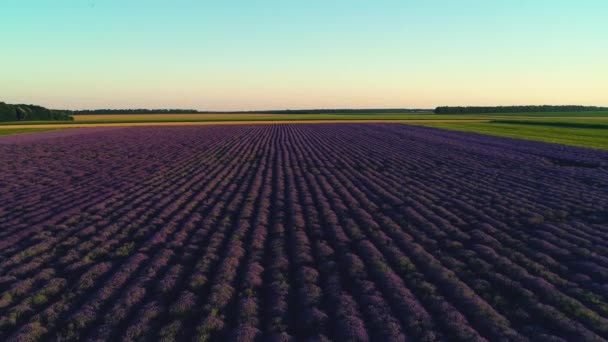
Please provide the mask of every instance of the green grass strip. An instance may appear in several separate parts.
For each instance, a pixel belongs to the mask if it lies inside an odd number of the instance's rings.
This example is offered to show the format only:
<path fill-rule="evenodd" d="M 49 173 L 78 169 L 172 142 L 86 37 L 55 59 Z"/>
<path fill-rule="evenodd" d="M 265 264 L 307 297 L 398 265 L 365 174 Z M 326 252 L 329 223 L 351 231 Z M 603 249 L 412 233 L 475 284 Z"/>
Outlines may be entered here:
<path fill-rule="evenodd" d="M 519 123 L 512 123 L 491 122 L 487 123 L 416 123 L 416 125 L 452 130 L 471 132 L 497 136 L 539 141 L 568 145 L 608 150 L 608 133 L 605 129 L 591 128 L 583 128 L 567 126 L 541 125 L 531 125 Z"/>

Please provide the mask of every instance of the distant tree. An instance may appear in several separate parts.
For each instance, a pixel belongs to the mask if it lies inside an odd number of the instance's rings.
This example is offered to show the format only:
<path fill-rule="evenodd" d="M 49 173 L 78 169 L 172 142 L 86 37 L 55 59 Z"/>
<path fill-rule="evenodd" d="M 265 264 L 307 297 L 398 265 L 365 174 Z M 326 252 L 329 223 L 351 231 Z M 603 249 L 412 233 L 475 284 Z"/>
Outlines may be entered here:
<path fill-rule="evenodd" d="M 37 120 L 71 120 L 73 119 L 68 112 L 59 110 L 51 110 L 40 106 L 23 104 L 11 105 L 0 101 L 0 121 L 23 121 L 30 120 L 28 121 Z"/>
<path fill-rule="evenodd" d="M 277 110 L 247 111 L 233 111 L 221 112 L 227 114 L 242 114 L 251 113 L 274 114 L 372 114 L 386 114 L 409 113 L 429 113 L 434 110 L 429 109 L 385 108 L 379 109 L 305 109 L 291 110 L 293 109 Z M 208 113 L 217 113 L 217 111 L 200 111 L 192 109 L 96 109 L 92 110 L 77 110 L 72 112 L 72 114 L 83 115 L 106 114 L 185 114 Z"/>
<path fill-rule="evenodd" d="M 587 106 L 573 105 L 554 106 L 548 105 L 544 105 L 542 106 L 493 106 L 489 107 L 477 106 L 455 107 L 445 106 L 436 108 L 434 112 L 437 114 L 470 114 L 493 113 L 514 113 L 537 112 L 579 112 L 602 111 L 608 110 L 608 107 Z"/>

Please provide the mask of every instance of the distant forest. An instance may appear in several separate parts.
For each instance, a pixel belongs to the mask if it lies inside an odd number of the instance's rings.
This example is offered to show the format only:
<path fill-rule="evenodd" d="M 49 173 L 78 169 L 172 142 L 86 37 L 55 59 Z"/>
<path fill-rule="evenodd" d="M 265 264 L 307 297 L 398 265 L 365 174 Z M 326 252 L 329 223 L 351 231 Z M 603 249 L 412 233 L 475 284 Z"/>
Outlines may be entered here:
<path fill-rule="evenodd" d="M 545 105 L 541 106 L 506 106 L 484 107 L 469 106 L 465 107 L 452 107 L 448 106 L 438 107 L 434 110 L 434 114 L 473 114 L 496 113 L 515 113 L 538 112 L 580 112 L 603 111 L 608 111 L 608 107 L 587 106 L 571 105 L 562 105 L 558 106 Z"/>
<path fill-rule="evenodd" d="M 372 113 L 385 114 L 417 113 L 430 113 L 434 110 L 430 109 L 413 109 L 398 108 L 394 109 L 321 109 L 283 110 L 271 110 L 253 111 L 249 111 L 233 112 L 236 113 L 251 113 L 274 114 L 368 114 Z"/>
<path fill-rule="evenodd" d="M 67 121 L 68 120 L 74 120 L 66 111 L 48 109 L 43 107 L 34 105 L 18 104 L 13 105 L 0 102 L 0 121 L 38 121 L 61 120 Z"/>
<path fill-rule="evenodd" d="M 200 114 L 213 113 L 236 114 L 260 113 L 263 114 L 340 114 L 344 113 L 349 114 L 361 114 L 380 113 L 384 114 L 389 113 L 431 113 L 433 109 L 406 109 L 401 108 L 397 109 L 326 109 L 276 110 L 246 111 L 200 111 L 192 109 L 108 109 L 86 110 L 81 110 L 71 111 L 72 114 L 83 115 L 106 114 Z"/>

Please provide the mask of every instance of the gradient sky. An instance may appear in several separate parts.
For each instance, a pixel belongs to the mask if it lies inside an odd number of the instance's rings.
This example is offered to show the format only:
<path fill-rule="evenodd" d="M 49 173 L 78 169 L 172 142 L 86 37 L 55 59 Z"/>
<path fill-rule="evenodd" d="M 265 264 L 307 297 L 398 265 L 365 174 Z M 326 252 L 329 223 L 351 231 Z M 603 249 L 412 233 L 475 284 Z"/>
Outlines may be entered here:
<path fill-rule="evenodd" d="M 441 105 L 577 104 L 608 106 L 608 1 L 604 0 L 311 0 L 191 0 L 1 0 L 0 8 L 0 101 L 11 103 L 33 103 L 55 108 L 77 109 L 94 108 L 193 108 L 205 110 L 404 107 L 429 108 Z"/>

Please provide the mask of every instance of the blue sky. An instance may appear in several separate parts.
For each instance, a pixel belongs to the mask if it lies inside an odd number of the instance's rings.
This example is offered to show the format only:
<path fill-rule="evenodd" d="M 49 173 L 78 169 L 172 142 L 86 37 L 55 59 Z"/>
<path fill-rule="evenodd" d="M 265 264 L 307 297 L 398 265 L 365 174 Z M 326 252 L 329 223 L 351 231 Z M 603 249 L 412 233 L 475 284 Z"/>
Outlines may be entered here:
<path fill-rule="evenodd" d="M 191 108 L 215 110 L 291 108 L 432 107 L 439 105 L 561 104 L 608 105 L 608 0 L 563 1 L 527 0 L 492 1 L 488 0 L 363 1 L 359 0 L 258 1 L 112 0 L 5 0 L 0 3 L 0 38 L 3 48 L 0 58 L 0 101 L 12 103 L 35 103 L 56 108 Z"/>

